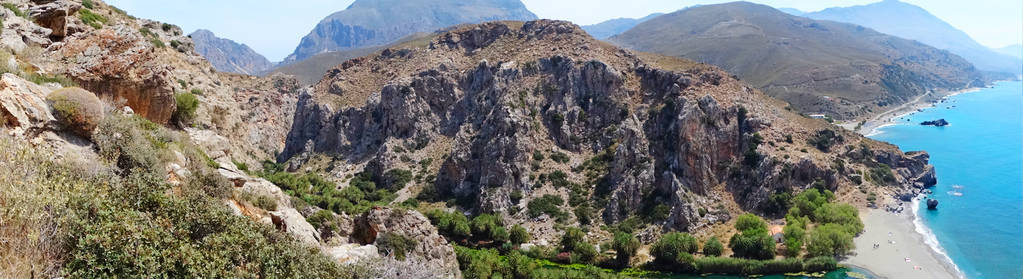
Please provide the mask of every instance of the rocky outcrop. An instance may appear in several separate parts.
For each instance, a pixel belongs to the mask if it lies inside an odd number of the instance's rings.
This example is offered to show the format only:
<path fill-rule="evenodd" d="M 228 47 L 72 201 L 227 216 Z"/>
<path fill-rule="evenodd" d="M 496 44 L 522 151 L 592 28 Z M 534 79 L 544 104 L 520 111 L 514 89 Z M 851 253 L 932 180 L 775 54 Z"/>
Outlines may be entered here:
<path fill-rule="evenodd" d="M 40 86 L 9 73 L 4 73 L 0 79 L 0 126 L 10 128 L 14 134 L 37 134 L 43 130 L 55 124 L 56 119 L 52 114 L 49 106 L 46 101 L 46 97 L 51 91 L 50 89 Z"/>
<path fill-rule="evenodd" d="M 76 61 L 66 69 L 66 73 L 84 88 L 95 93 L 110 103 L 118 103 L 123 102 L 138 114 L 154 122 L 167 123 L 176 109 L 170 66 L 158 61 L 157 49 L 145 38 L 135 30 L 123 25 L 118 25 L 93 31 L 95 34 L 69 37 L 60 51 L 64 59 Z"/>
<path fill-rule="evenodd" d="M 352 238 L 353 242 L 365 245 L 373 245 L 379 249 L 384 248 L 382 236 L 387 235 L 399 235 L 413 240 L 416 244 L 406 253 L 404 262 L 412 262 L 426 270 L 393 270 L 388 272 L 395 273 L 395 277 L 384 276 L 384 278 L 460 278 L 461 276 L 454 250 L 443 237 L 438 234 L 436 228 L 431 225 L 429 220 L 419 212 L 400 209 L 376 208 L 370 210 L 355 220 L 355 227 Z M 423 277 L 408 276 L 411 274 L 418 274 Z"/>
<path fill-rule="evenodd" d="M 81 7 L 81 4 L 66 0 L 55 0 L 41 5 L 33 6 L 28 11 L 29 16 L 37 23 L 41 26 L 51 30 L 50 36 L 56 41 L 62 40 L 68 33 L 67 27 L 68 23 L 68 18 L 76 13 Z"/>
<path fill-rule="evenodd" d="M 936 210 L 938 205 L 938 200 L 934 199 L 927 199 L 926 203 L 928 210 Z"/>
<path fill-rule="evenodd" d="M 920 125 L 941 127 L 949 125 L 949 123 L 944 119 L 940 119 L 936 120 L 926 121 L 920 123 Z"/>

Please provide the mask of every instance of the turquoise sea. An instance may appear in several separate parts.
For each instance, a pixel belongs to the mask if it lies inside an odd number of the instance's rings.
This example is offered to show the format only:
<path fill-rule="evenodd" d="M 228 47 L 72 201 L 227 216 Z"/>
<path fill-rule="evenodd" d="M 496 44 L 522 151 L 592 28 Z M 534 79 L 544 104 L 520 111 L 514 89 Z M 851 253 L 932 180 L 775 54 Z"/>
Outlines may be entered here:
<path fill-rule="evenodd" d="M 937 106 L 899 119 L 898 124 L 882 128 L 869 137 L 898 145 L 903 151 L 926 150 L 931 156 L 931 162 L 936 168 L 938 183 L 929 197 L 939 200 L 938 210 L 931 211 L 918 207 L 917 212 L 930 232 L 924 231 L 952 260 L 967 278 L 1023 278 L 1023 88 L 1020 81 L 996 83 L 993 87 L 953 96 Z M 919 122 L 944 118 L 951 124 L 945 127 L 921 126 Z"/>

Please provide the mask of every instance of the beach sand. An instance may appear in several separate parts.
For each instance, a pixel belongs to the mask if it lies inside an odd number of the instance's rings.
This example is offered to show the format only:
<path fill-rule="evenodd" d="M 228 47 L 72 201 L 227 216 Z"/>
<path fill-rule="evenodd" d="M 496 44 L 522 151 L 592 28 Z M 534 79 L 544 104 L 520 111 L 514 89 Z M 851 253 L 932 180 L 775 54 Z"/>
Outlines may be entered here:
<path fill-rule="evenodd" d="M 944 256 L 936 253 L 925 241 L 923 235 L 917 232 L 913 220 L 913 213 L 908 211 L 896 214 L 874 209 L 870 209 L 859 212 L 865 226 L 865 231 L 854 240 L 856 247 L 853 254 L 841 262 L 843 263 L 866 269 L 875 274 L 884 278 L 894 279 L 899 278 L 956 278 L 960 277 L 952 264 L 947 262 Z M 874 244 L 879 244 L 879 248 L 874 248 Z"/>

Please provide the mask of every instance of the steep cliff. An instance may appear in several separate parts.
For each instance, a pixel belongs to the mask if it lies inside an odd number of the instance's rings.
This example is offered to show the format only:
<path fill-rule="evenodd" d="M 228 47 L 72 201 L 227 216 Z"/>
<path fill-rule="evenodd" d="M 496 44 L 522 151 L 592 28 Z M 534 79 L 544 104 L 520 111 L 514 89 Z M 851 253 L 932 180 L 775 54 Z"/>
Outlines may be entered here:
<path fill-rule="evenodd" d="M 888 145 L 884 145 L 784 109 L 784 105 L 711 66 L 680 59 L 626 51 L 595 40 L 578 27 L 566 22 L 544 20 L 527 22 L 495 22 L 460 27 L 437 35 L 426 45 L 397 45 L 370 56 L 351 60 L 329 71 L 324 79 L 299 99 L 293 126 L 279 161 L 288 162 L 292 169 L 319 170 L 344 183 L 352 174 L 364 171 L 380 175 L 396 170 L 410 170 L 416 177 L 399 200 L 445 201 L 463 210 L 479 213 L 498 213 L 512 223 L 523 223 L 539 238 L 553 237 L 555 216 L 529 214 L 524 208 L 543 195 L 557 195 L 569 203 L 558 206 L 562 212 L 574 212 L 556 222 L 586 225 L 589 218 L 580 207 L 594 208 L 603 221 L 612 224 L 637 216 L 652 216 L 650 229 L 693 230 L 730 219 L 738 211 L 772 212 L 772 196 L 814 187 L 836 190 L 843 199 L 864 203 L 863 187 L 909 191 L 934 182 L 925 179 L 929 170 L 926 156 L 909 156 Z M 859 174 L 881 166 L 885 162 L 896 181 L 866 181 Z"/>

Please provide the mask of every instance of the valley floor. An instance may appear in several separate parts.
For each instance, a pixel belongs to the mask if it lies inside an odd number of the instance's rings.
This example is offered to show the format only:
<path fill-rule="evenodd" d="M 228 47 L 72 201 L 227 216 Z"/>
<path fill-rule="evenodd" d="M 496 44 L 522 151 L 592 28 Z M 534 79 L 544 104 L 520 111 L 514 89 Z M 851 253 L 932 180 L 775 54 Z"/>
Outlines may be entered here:
<path fill-rule="evenodd" d="M 925 241 L 924 236 L 916 231 L 913 221 L 915 217 L 910 210 L 906 210 L 902 213 L 891 213 L 876 209 L 869 209 L 859 213 L 865 225 L 865 231 L 854 240 L 856 247 L 852 254 L 841 263 L 864 268 L 883 278 L 958 278 L 958 273 L 951 264 L 946 261 L 945 257 L 933 251 Z M 879 244 L 876 249 L 873 244 Z"/>

